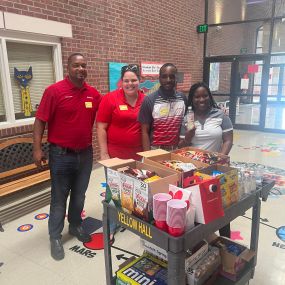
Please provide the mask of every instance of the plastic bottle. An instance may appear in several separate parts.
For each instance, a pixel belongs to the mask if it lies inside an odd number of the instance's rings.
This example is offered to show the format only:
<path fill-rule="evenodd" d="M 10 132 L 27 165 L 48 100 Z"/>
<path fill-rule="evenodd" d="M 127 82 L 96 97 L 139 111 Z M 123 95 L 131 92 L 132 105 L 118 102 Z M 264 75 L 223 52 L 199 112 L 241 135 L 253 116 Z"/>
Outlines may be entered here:
<path fill-rule="evenodd" d="M 263 178 L 264 166 L 260 165 L 254 170 L 255 172 L 256 182 L 257 186 L 261 186 L 262 184 Z"/>
<path fill-rule="evenodd" d="M 187 130 L 191 130 L 195 127 L 194 120 L 194 111 L 193 111 L 191 106 L 189 106 L 187 111 L 186 118 L 186 128 Z"/>
<path fill-rule="evenodd" d="M 250 170 L 251 187 L 251 192 L 252 192 L 256 191 L 256 181 L 255 172 L 252 170 Z"/>
<path fill-rule="evenodd" d="M 249 173 L 247 172 L 245 172 L 244 177 L 244 188 L 245 194 L 250 194 L 251 190 L 251 178 Z"/>
<path fill-rule="evenodd" d="M 243 196 L 245 195 L 244 178 L 243 176 L 240 171 L 238 174 L 238 185 L 239 197 L 240 199 L 244 197 Z"/>

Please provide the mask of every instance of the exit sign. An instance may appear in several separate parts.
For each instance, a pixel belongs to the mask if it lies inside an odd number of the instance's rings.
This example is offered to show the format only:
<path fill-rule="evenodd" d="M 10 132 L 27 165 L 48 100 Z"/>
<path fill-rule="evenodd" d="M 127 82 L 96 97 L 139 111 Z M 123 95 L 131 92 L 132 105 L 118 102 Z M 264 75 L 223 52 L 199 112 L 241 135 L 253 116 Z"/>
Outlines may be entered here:
<path fill-rule="evenodd" d="M 206 24 L 202 24 L 204 25 L 198 25 L 197 28 L 197 33 L 207 33 L 208 31 L 208 25 Z"/>

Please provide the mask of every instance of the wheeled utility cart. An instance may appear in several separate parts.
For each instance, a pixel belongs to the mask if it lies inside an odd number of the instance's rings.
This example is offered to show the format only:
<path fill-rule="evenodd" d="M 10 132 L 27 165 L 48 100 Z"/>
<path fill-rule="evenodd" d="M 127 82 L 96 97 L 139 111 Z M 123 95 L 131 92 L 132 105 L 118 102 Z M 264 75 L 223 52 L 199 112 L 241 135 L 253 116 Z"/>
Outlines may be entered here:
<path fill-rule="evenodd" d="M 248 283 L 253 277 L 257 259 L 258 242 L 259 234 L 260 217 L 261 199 L 266 202 L 270 189 L 274 186 L 274 182 L 268 182 L 257 188 L 256 191 L 243 198 L 238 202 L 225 209 L 225 216 L 205 225 L 201 224 L 188 231 L 182 237 L 174 237 L 160 230 L 151 224 L 147 223 L 136 217 L 128 214 L 104 201 L 103 204 L 104 208 L 103 219 L 104 243 L 105 264 L 106 272 L 106 285 L 114 285 L 116 279 L 113 273 L 110 242 L 109 222 L 112 221 L 124 227 L 148 241 L 167 251 L 168 255 L 168 285 L 181 285 L 185 284 L 185 253 L 189 248 L 190 250 L 202 240 L 221 228 L 239 216 L 243 215 L 248 209 L 252 208 L 251 240 L 250 245 L 250 249 L 256 252 L 255 256 L 251 261 L 239 280 L 235 282 L 219 276 L 215 284 L 220 285 L 229 284 L 243 285 Z"/>

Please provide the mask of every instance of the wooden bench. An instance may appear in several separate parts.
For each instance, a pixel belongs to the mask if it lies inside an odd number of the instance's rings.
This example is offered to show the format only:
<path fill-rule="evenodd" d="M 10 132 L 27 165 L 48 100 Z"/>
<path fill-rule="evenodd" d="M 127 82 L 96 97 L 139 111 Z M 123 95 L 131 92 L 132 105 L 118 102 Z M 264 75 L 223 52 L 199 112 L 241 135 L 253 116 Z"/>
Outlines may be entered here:
<path fill-rule="evenodd" d="M 33 161 L 33 157 L 32 153 L 33 147 L 33 142 L 32 138 L 12 138 L 14 139 L 9 139 L 0 143 L 0 199 L 7 195 L 11 195 L 17 192 L 22 191 L 30 187 L 41 183 L 50 180 L 50 175 L 48 167 L 48 164 L 45 164 L 41 170 L 36 167 Z M 48 144 L 45 137 L 43 140 L 43 150 L 47 158 L 48 156 Z"/>

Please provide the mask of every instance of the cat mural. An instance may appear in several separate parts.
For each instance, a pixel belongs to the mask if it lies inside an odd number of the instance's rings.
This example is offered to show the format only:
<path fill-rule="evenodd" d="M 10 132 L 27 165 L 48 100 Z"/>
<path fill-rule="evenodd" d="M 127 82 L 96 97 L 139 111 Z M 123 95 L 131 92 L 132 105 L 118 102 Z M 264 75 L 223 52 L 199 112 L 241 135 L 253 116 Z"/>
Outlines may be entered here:
<path fill-rule="evenodd" d="M 33 78 L 32 69 L 31 65 L 28 70 L 29 71 L 19 71 L 15 66 L 14 69 L 14 76 L 15 80 L 17 80 L 21 88 L 22 107 L 22 111 L 23 111 L 25 116 L 27 117 L 31 116 L 32 108 L 31 100 L 30 95 L 30 90 L 28 85 L 29 81 Z"/>

